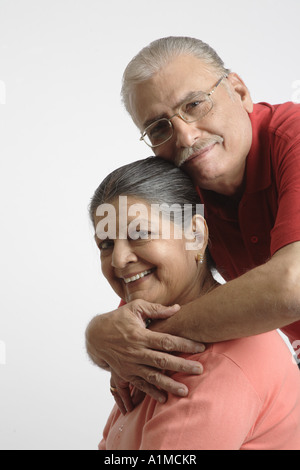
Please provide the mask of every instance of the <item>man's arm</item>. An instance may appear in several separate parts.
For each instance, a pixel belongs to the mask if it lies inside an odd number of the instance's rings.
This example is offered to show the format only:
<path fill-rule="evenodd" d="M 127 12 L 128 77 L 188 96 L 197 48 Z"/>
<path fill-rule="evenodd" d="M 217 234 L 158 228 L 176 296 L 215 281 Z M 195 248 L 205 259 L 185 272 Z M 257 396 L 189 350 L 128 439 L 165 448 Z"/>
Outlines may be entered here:
<path fill-rule="evenodd" d="M 124 381 L 132 383 L 140 390 L 150 395 L 157 400 L 165 399 L 164 390 L 179 396 L 188 395 L 186 387 L 176 382 L 162 372 L 166 370 L 190 373 L 201 373 L 201 369 L 193 371 L 193 364 L 171 354 L 172 351 L 196 353 L 197 345 L 191 342 L 185 344 L 184 341 L 191 340 L 201 342 L 215 342 L 254 335 L 286 326 L 300 320 L 300 241 L 280 249 L 266 264 L 253 269 L 236 279 L 218 287 L 208 294 L 182 307 L 177 313 L 171 310 L 171 316 L 166 314 L 167 319 L 154 323 L 155 331 L 146 330 L 142 322 L 135 319 L 137 307 L 140 315 L 156 319 L 161 318 L 160 309 L 163 314 L 163 307 L 141 301 L 135 301 L 108 314 L 93 318 L 87 330 L 87 350 L 93 361 L 100 366 L 103 361 Z"/>
<path fill-rule="evenodd" d="M 175 316 L 156 324 L 156 330 L 174 335 L 179 334 L 184 337 L 197 341 L 205 342 L 216 342 L 254 335 L 280 328 L 300 320 L 300 242 L 295 242 L 281 249 L 266 263 L 249 271 L 245 274 L 225 284 L 220 286 L 210 293 L 189 304 L 182 306 L 180 311 Z"/>

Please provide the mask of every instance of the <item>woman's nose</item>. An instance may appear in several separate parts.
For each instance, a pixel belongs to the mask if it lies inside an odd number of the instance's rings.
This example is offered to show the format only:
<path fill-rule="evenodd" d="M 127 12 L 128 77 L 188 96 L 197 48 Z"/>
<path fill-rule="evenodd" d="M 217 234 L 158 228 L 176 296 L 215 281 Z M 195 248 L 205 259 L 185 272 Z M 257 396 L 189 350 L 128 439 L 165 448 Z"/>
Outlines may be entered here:
<path fill-rule="evenodd" d="M 174 118 L 173 123 L 175 138 L 177 148 L 183 148 L 192 147 L 200 139 L 201 135 L 201 131 L 197 125 L 199 123 L 195 122 L 190 123 L 186 122 L 178 116 L 178 117 Z"/>
<path fill-rule="evenodd" d="M 129 241 L 127 240 L 115 240 L 111 263 L 112 267 L 116 268 L 117 269 L 123 269 L 128 263 L 132 262 L 136 262 L 138 259 Z"/>

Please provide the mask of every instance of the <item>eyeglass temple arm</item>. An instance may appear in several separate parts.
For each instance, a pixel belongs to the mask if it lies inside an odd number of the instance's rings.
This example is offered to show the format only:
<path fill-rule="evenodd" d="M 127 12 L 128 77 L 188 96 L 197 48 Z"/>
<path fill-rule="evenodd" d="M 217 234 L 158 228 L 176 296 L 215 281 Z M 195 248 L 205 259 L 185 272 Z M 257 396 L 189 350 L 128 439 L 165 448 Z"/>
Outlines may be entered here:
<path fill-rule="evenodd" d="M 222 76 L 218 81 L 214 87 L 211 91 L 211 92 L 208 93 L 208 96 L 210 96 L 214 93 L 216 89 L 222 81 L 224 79 L 228 77 L 228 74 L 226 74 Z"/>

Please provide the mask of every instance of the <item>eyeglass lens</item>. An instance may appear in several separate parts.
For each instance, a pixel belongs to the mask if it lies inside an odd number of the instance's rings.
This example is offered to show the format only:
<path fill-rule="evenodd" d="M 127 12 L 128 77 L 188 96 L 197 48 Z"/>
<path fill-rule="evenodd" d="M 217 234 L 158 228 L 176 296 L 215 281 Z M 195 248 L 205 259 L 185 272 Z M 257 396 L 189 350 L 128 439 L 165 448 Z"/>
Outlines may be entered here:
<path fill-rule="evenodd" d="M 195 96 L 192 102 L 184 103 L 180 108 L 178 114 L 183 120 L 189 123 L 202 119 L 212 109 L 213 103 L 209 95 L 202 92 Z M 168 140 L 172 137 L 173 133 L 173 126 L 170 120 L 166 118 L 162 118 L 149 126 L 145 130 L 144 139 L 148 145 L 152 146 L 156 146 L 160 145 Z"/>

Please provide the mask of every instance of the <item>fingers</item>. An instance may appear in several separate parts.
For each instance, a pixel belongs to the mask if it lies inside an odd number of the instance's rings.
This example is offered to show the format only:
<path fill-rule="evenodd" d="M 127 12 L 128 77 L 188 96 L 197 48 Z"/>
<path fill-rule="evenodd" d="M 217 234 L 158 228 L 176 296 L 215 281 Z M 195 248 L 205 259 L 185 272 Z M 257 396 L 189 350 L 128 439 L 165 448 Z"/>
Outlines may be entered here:
<path fill-rule="evenodd" d="M 170 393 L 179 397 L 186 397 L 189 391 L 185 384 L 177 381 L 165 374 L 163 370 L 169 370 L 179 371 L 183 373 L 198 375 L 203 374 L 203 366 L 197 361 L 192 361 L 177 357 L 153 351 L 152 356 L 146 359 L 149 364 L 156 364 L 157 368 L 141 366 L 137 366 L 135 371 L 137 375 L 130 377 L 130 383 L 141 392 L 139 394 L 136 390 L 132 396 L 128 383 L 119 378 L 113 373 L 114 379 L 111 380 L 115 401 L 123 415 L 133 410 L 136 405 L 144 398 L 144 393 L 150 396 L 155 400 L 161 403 L 165 403 L 167 399 L 167 394 Z M 159 368 L 164 369 L 160 372 Z"/>
<path fill-rule="evenodd" d="M 114 397 L 117 404 L 120 410 L 124 415 L 128 412 L 132 411 L 134 409 L 134 405 L 131 397 L 130 388 L 128 387 L 126 388 L 119 388 L 117 389 L 117 393 Z"/>
<path fill-rule="evenodd" d="M 194 375 L 199 375 L 203 373 L 203 368 L 202 364 L 195 360 L 189 360 L 179 357 L 155 351 L 148 351 L 144 357 L 144 364 L 156 369 L 160 369 L 164 371 L 171 371 Z M 145 379 L 151 383 L 155 383 L 155 380 L 151 379 L 151 375 L 147 374 Z"/>
<path fill-rule="evenodd" d="M 117 405 L 123 415 L 124 415 L 128 412 L 132 411 L 134 409 L 134 405 L 132 400 L 130 387 L 128 382 L 125 382 L 121 379 L 114 373 L 112 373 L 111 382 L 111 387 L 110 387 L 112 395 L 113 395 Z"/>
<path fill-rule="evenodd" d="M 142 347 L 142 351 L 140 350 L 133 368 L 132 363 L 130 367 L 133 373 L 127 376 L 128 381 L 143 393 L 145 393 L 161 403 L 165 402 L 167 398 L 167 394 L 170 393 L 179 397 L 184 397 L 188 395 L 188 389 L 185 384 L 176 381 L 167 375 L 165 375 L 165 371 L 172 371 L 186 374 L 199 375 L 203 373 L 203 365 L 196 360 L 190 360 L 170 354 L 167 352 L 175 351 L 191 353 L 197 353 L 205 351 L 205 345 L 174 336 L 143 330 L 143 337 L 140 342 L 145 344 L 147 348 Z M 118 388 L 119 397 L 117 403 L 121 411 L 131 411 L 135 405 L 135 402 L 130 395 L 129 390 L 120 384 Z M 130 365 L 123 362 L 124 368 L 128 367 Z"/>
<path fill-rule="evenodd" d="M 132 398 L 132 402 L 134 407 L 135 407 L 140 403 L 142 402 L 145 397 L 145 393 L 140 390 L 136 388 L 133 389 Z"/>
<path fill-rule="evenodd" d="M 179 397 L 186 397 L 188 394 L 188 389 L 186 385 L 182 383 L 178 382 L 158 371 L 153 369 L 149 369 L 149 371 L 145 373 L 146 377 L 146 380 L 140 377 L 136 377 L 133 381 L 134 386 L 138 389 L 150 396 L 155 400 L 161 403 L 165 403 L 167 400 L 167 393 L 170 393 Z"/>
<path fill-rule="evenodd" d="M 127 412 L 127 410 L 124 404 L 123 400 L 120 395 L 119 396 L 118 392 L 117 392 L 113 394 L 115 402 L 119 409 L 122 414 L 125 415 Z"/>
<path fill-rule="evenodd" d="M 205 345 L 201 343 L 194 342 L 194 341 L 179 337 L 170 335 L 146 330 L 145 333 L 146 347 L 159 351 L 174 352 L 178 352 L 192 354 L 196 354 L 205 351 Z"/>
<path fill-rule="evenodd" d="M 131 303 L 131 307 L 133 312 L 141 317 L 142 319 L 149 318 L 154 319 L 152 320 L 166 319 L 172 316 L 180 310 L 180 305 L 176 304 L 172 306 L 167 307 L 160 304 L 151 303 L 146 301 L 140 300 L 136 300 Z"/>
<path fill-rule="evenodd" d="M 139 372 L 141 376 L 132 377 L 131 382 L 135 389 L 133 395 L 131 396 L 129 387 L 115 387 L 116 390 L 113 394 L 117 405 L 123 415 L 133 410 L 135 406 L 141 402 L 146 394 L 153 398 L 155 400 L 162 404 L 166 402 L 168 394 L 169 393 L 179 397 L 186 397 L 189 391 L 186 385 L 176 381 L 157 370 L 149 368 L 141 368 Z"/>
<path fill-rule="evenodd" d="M 179 305 L 167 307 L 143 301 L 132 301 L 130 310 L 129 304 L 109 314 L 102 315 L 92 322 L 87 330 L 87 345 L 89 345 L 89 354 L 96 364 L 114 371 L 116 375 L 111 386 L 117 389 L 113 394 L 117 404 L 123 414 L 132 410 L 136 402 L 131 395 L 130 383 L 142 392 L 163 403 L 167 398 L 167 394 L 171 393 L 177 396 L 185 396 L 189 393 L 186 386 L 165 375 L 163 371 L 171 371 L 189 374 L 201 374 L 203 369 L 201 364 L 197 361 L 188 360 L 167 353 L 174 352 L 196 354 L 205 350 L 205 345 L 186 339 L 145 329 L 143 318 L 166 318 L 173 315 L 180 309 Z"/>

